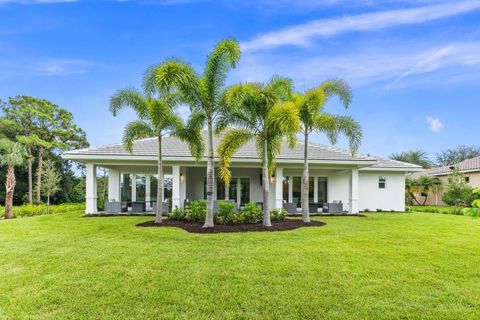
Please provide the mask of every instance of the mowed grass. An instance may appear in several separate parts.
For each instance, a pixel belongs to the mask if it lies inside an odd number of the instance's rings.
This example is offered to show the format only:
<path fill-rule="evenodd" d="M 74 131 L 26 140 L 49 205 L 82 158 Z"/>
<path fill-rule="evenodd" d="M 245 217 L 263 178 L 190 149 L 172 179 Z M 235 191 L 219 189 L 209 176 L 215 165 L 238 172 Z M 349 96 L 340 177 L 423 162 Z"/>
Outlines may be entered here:
<path fill-rule="evenodd" d="M 0 221 L 0 319 L 134 319 L 324 319 L 480 319 L 480 220 L 468 217 L 423 213 L 369 213 L 367 218 L 347 217 L 320 218 L 328 224 L 320 228 L 304 228 L 286 232 L 200 235 L 173 228 L 138 228 L 135 224 L 152 219 L 148 217 L 81 218 L 81 212 Z"/>

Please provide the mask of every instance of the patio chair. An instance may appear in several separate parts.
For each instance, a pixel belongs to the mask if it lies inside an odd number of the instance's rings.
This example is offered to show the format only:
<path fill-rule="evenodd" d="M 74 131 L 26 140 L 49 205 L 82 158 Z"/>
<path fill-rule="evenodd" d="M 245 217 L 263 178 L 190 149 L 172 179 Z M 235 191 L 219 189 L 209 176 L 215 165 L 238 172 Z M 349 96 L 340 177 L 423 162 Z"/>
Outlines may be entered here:
<path fill-rule="evenodd" d="M 295 203 L 283 203 L 283 208 L 290 214 L 297 214 L 297 204 Z"/>
<path fill-rule="evenodd" d="M 132 202 L 132 204 L 131 208 L 132 213 L 142 213 L 146 211 L 146 203 L 144 202 Z"/>
<path fill-rule="evenodd" d="M 107 201 L 106 203 L 105 201 L 105 206 L 104 211 L 107 213 L 119 213 L 128 211 L 128 207 L 122 205 L 124 204 L 120 201 Z"/>

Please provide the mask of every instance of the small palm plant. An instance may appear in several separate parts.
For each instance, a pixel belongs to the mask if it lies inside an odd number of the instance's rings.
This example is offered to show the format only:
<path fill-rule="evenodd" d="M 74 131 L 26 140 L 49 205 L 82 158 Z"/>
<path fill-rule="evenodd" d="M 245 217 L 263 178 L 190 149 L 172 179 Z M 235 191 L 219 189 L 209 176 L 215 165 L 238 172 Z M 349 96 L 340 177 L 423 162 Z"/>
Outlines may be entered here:
<path fill-rule="evenodd" d="M 286 138 L 293 149 L 296 141 L 296 133 L 299 129 L 298 111 L 293 103 L 280 103 L 289 99 L 292 88 L 290 79 L 275 77 L 267 84 L 257 83 L 250 83 L 235 85 L 226 90 L 224 100 L 225 109 L 218 123 L 217 131 L 222 131 L 230 124 L 237 127 L 228 131 L 223 137 L 217 151 L 220 158 L 220 176 L 229 185 L 231 178 L 231 173 L 229 169 L 232 158 L 237 151 L 250 140 L 255 140 L 258 153 L 262 160 L 263 213 L 263 225 L 267 227 L 271 226 L 269 202 L 269 178 L 275 166 L 275 159 L 281 149 L 282 141 Z"/>
<path fill-rule="evenodd" d="M 152 92 L 156 88 L 176 86 L 190 108 L 192 112 L 189 122 L 189 127 L 198 129 L 206 126 L 208 134 L 207 141 L 207 170 L 206 174 L 207 180 L 207 209 L 204 227 L 214 227 L 214 221 L 213 217 L 214 165 L 213 128 L 217 118 L 221 112 L 221 101 L 224 91 L 227 72 L 236 67 L 240 58 L 240 47 L 237 41 L 230 39 L 226 39 L 219 42 L 214 48 L 207 58 L 205 69 L 203 75 L 198 75 L 189 64 L 177 59 L 171 59 L 166 61 L 162 64 L 155 68 L 151 68 L 149 73 L 146 76 L 145 87 L 148 92 Z M 203 139 L 197 150 L 203 149 Z"/>
<path fill-rule="evenodd" d="M 16 185 L 15 168 L 24 165 L 27 157 L 27 152 L 25 148 L 22 144 L 3 138 L 4 139 L 0 139 L 0 164 L 6 166 L 7 168 L 6 180 L 5 185 L 6 189 L 5 206 L 5 219 L 9 219 L 13 217 L 13 200 L 14 190 Z"/>
<path fill-rule="evenodd" d="M 324 112 L 325 103 L 333 96 L 337 96 L 343 104 L 345 108 L 349 107 L 352 96 L 349 85 L 344 81 L 337 79 L 325 80 L 320 86 L 306 91 L 305 94 L 297 94 L 293 96 L 292 101 L 297 106 L 301 124 L 300 131 L 304 139 L 304 162 L 302 182 L 302 220 L 307 223 L 310 222 L 309 203 L 309 171 L 308 150 L 309 138 L 310 134 L 316 132 L 325 134 L 332 144 L 336 144 L 339 134 L 344 134 L 349 140 L 350 148 L 353 154 L 358 149 L 362 136 L 360 125 L 349 116 L 342 116 L 332 115 Z"/>
<path fill-rule="evenodd" d="M 134 89 L 124 89 L 119 91 L 110 98 L 110 110 L 115 117 L 123 107 L 131 107 L 136 113 L 139 119 L 129 122 L 124 131 L 123 142 L 127 150 L 132 153 L 135 140 L 148 137 L 157 137 L 158 143 L 158 152 L 157 171 L 158 175 L 157 184 L 157 203 L 155 223 L 162 223 L 164 187 L 164 179 L 162 153 L 162 137 L 169 135 L 175 135 L 179 136 L 187 141 L 191 147 L 192 154 L 198 155 L 197 149 L 200 133 L 192 131 L 187 133 L 188 128 L 185 128 L 181 119 L 175 112 L 176 107 L 180 104 L 179 96 L 168 92 L 162 92 L 161 98 L 154 98 L 149 95 L 144 95 L 140 92 Z"/>

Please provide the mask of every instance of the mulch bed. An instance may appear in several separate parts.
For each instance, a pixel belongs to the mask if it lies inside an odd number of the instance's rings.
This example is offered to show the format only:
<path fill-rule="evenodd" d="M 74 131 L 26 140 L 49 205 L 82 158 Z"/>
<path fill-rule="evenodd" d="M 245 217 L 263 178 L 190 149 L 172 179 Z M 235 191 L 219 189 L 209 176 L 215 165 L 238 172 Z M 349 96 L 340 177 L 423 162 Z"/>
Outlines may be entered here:
<path fill-rule="evenodd" d="M 199 233 L 203 234 L 210 233 L 227 233 L 250 232 L 260 232 L 265 231 L 269 232 L 278 231 L 285 231 L 305 227 L 321 227 L 327 224 L 325 222 L 317 221 L 313 221 L 310 223 L 304 223 L 298 219 L 288 219 L 281 221 L 272 221 L 272 226 L 268 228 L 263 226 L 262 224 L 251 224 L 229 225 L 216 225 L 212 228 L 202 228 L 203 223 L 173 220 L 169 219 L 164 219 L 162 224 L 157 224 L 153 221 L 149 221 L 137 224 L 138 227 L 177 227 L 191 233 Z"/>

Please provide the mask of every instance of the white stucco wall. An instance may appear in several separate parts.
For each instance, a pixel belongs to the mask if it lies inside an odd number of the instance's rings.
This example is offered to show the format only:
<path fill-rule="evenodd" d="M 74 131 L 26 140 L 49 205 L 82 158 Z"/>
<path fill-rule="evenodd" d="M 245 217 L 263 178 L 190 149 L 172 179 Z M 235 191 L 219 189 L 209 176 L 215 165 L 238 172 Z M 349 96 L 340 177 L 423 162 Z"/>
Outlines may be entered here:
<path fill-rule="evenodd" d="M 350 176 L 350 172 L 345 171 L 340 173 L 328 174 L 328 202 L 339 201 L 343 202 L 343 208 L 345 212 L 349 210 L 349 198 L 350 187 L 349 182 Z"/>
<path fill-rule="evenodd" d="M 359 178 L 359 191 L 360 195 L 359 200 L 359 209 L 362 211 L 366 209 L 373 211 L 380 209 L 384 211 L 405 211 L 405 172 L 392 172 L 370 171 L 360 171 Z M 386 189 L 380 189 L 378 185 L 380 175 L 386 177 Z"/>

